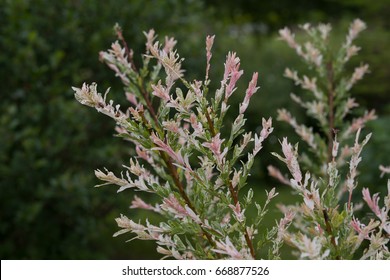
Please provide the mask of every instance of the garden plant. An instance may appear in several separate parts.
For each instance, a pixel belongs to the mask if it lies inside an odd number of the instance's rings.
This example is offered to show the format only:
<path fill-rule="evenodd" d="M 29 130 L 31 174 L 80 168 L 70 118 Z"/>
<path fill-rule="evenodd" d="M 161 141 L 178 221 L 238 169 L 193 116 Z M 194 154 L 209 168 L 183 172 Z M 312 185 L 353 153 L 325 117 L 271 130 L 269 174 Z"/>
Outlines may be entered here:
<path fill-rule="evenodd" d="M 97 186 L 118 185 L 118 192 L 128 192 L 134 194 L 130 208 L 153 212 L 161 217 L 162 222 L 136 221 L 122 214 L 116 219 L 119 229 L 114 235 L 131 234 L 131 238 L 155 241 L 157 250 L 164 258 L 187 259 L 256 259 L 263 257 L 270 259 L 284 259 L 280 249 L 284 246 L 290 246 L 291 256 L 301 259 L 389 259 L 390 209 L 390 181 L 387 187 L 389 193 L 381 195 L 374 190 L 358 186 L 358 166 L 362 158 L 361 153 L 372 135 L 364 131 L 365 123 L 376 118 L 375 111 L 369 111 L 357 116 L 354 110 L 359 105 L 351 95 L 352 88 L 368 71 L 368 64 L 362 64 L 350 74 L 345 65 L 361 49 L 353 43 L 359 33 L 367 27 L 363 21 L 356 19 L 351 24 L 345 39 L 338 48 L 331 39 L 331 25 L 325 24 L 300 26 L 306 38 L 300 44 L 288 27 L 280 31 L 280 37 L 292 48 L 308 67 L 307 73 L 301 75 L 297 71 L 287 68 L 284 75 L 309 93 L 303 96 L 291 95 L 292 100 L 304 109 L 309 117 L 313 118 L 312 126 L 302 124 L 286 109 L 277 109 L 277 120 L 289 123 L 300 138 L 300 150 L 285 137 L 280 140 L 281 150 L 272 154 L 286 165 L 290 174 L 283 174 L 279 167 L 268 166 L 269 174 L 290 187 L 298 201 L 293 205 L 277 205 L 284 216 L 268 229 L 264 223 L 271 200 L 277 200 L 277 189 L 264 190 L 265 198 L 263 203 L 254 202 L 254 189 L 247 187 L 254 161 L 260 156 L 269 136 L 277 126 L 270 117 L 258 115 L 261 130 L 245 131 L 246 112 L 251 100 L 258 90 L 258 72 L 253 73 L 246 89 L 238 89 L 237 83 L 243 74 L 237 54 L 231 51 L 227 54 L 218 90 L 210 90 L 212 52 L 215 36 L 206 36 L 204 79 L 188 80 L 182 66 L 183 60 L 175 49 L 176 39 L 165 37 L 165 43 L 158 42 L 154 30 L 146 31 L 146 50 L 138 63 L 119 26 L 114 26 L 118 39 L 107 52 L 100 52 L 100 58 L 120 78 L 128 103 L 125 107 L 109 99 L 109 89 L 103 94 L 98 91 L 96 84 L 83 84 L 81 88 L 73 87 L 77 101 L 115 120 L 117 136 L 129 141 L 134 149 L 134 153 L 120 175 L 103 168 L 95 170 L 95 174 L 103 183 Z M 236 109 L 231 106 L 231 95 L 240 95 L 242 100 Z M 225 118 L 229 109 L 238 112 L 231 124 Z M 254 218 L 247 214 L 252 207 L 257 211 Z M 390 167 L 379 166 L 383 173 L 390 173 Z M 368 206 L 373 214 L 367 214 L 361 210 Z"/>

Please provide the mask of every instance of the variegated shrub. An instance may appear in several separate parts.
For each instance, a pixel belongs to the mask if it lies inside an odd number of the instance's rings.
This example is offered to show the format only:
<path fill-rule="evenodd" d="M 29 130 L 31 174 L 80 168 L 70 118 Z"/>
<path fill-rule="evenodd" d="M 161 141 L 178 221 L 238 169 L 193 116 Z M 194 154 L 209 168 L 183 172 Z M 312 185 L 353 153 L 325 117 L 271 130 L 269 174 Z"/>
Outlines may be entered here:
<path fill-rule="evenodd" d="M 107 100 L 108 91 L 103 95 L 97 91 L 96 84 L 88 85 L 84 84 L 81 88 L 74 88 L 76 99 L 82 104 L 89 106 L 110 117 L 116 122 L 118 135 L 134 144 L 136 154 L 124 168 L 123 174 L 117 175 L 107 170 L 96 170 L 95 175 L 105 183 L 101 185 L 113 184 L 119 186 L 118 192 L 128 189 L 156 194 L 159 203 L 152 205 L 135 196 L 130 208 L 138 208 L 155 212 L 161 215 L 164 222 L 153 226 L 147 219 L 142 225 L 122 214 L 116 221 L 121 229 L 114 236 L 129 232 L 139 239 L 156 241 L 158 252 L 166 256 L 181 259 L 215 259 L 219 258 L 254 259 L 261 248 L 254 241 L 270 200 L 277 195 L 274 189 L 266 193 L 267 198 L 264 206 L 254 202 L 258 210 L 257 218 L 252 221 L 247 220 L 245 210 L 252 203 L 253 189 L 247 190 L 243 200 L 239 200 L 239 193 L 246 184 L 255 157 L 262 148 L 263 142 L 273 130 L 271 118 L 259 120 L 263 127 L 259 134 L 244 131 L 245 113 L 251 98 L 258 89 L 257 84 L 258 74 L 254 73 L 239 108 L 239 113 L 232 125 L 224 124 L 224 118 L 229 108 L 229 99 L 236 90 L 236 83 L 243 73 L 240 67 L 240 60 L 233 51 L 228 53 L 224 67 L 224 73 L 218 90 L 213 93 L 209 92 L 209 74 L 214 36 L 207 36 L 206 41 L 206 68 L 204 80 L 186 81 L 181 64 L 182 60 L 174 49 L 176 42 L 173 38 L 165 38 L 164 46 L 155 41 L 156 37 L 153 29 L 146 33 L 146 52 L 142 57 L 142 66 L 137 66 L 133 60 L 133 51 L 129 49 L 117 25 L 116 29 L 120 42 L 114 42 L 108 52 L 101 52 L 100 57 L 115 73 L 122 81 L 129 106 L 123 110 L 111 100 Z M 267 243 L 276 233 L 276 229 L 267 236 L 260 243 Z M 275 249 L 270 258 L 278 257 L 278 253 Z M 280 240 L 274 246 L 279 246 Z"/>
<path fill-rule="evenodd" d="M 363 147 L 368 143 L 371 133 L 360 140 L 361 131 L 367 122 L 376 118 L 373 110 L 350 120 L 349 116 L 358 104 L 351 96 L 350 91 L 355 83 L 363 78 L 364 74 L 368 72 L 368 64 L 361 64 L 350 76 L 345 66 L 352 56 L 356 55 L 360 49 L 353 42 L 360 32 L 366 28 L 365 23 L 358 19 L 352 22 L 345 40 L 339 49 L 333 49 L 330 40 L 331 25 L 327 24 L 319 24 L 316 28 L 307 23 L 301 27 L 307 36 L 308 40 L 300 45 L 293 34 L 287 27 L 280 31 L 281 38 L 288 43 L 309 67 L 312 76 L 300 76 L 297 71 L 287 68 L 284 75 L 309 93 L 309 97 L 301 97 L 291 93 L 291 98 L 299 105 L 305 109 L 307 115 L 315 119 L 316 127 L 308 127 L 298 122 L 287 109 L 278 109 L 278 120 L 289 123 L 307 146 L 309 151 L 298 155 L 298 144 L 293 146 L 285 137 L 281 143 L 283 156 L 275 153 L 273 154 L 286 164 L 291 175 L 288 179 L 275 167 L 269 166 L 270 175 L 291 186 L 301 197 L 303 201 L 295 205 L 279 207 L 288 215 L 295 214 L 290 232 L 283 232 L 283 239 L 297 250 L 299 258 L 320 259 L 335 259 L 368 258 L 375 259 L 390 258 L 389 247 L 390 222 L 389 218 L 390 202 L 390 181 L 388 185 L 388 194 L 384 199 L 384 207 L 379 207 L 379 193 L 372 196 L 367 188 L 362 189 L 363 199 L 376 216 L 364 224 L 355 217 L 362 205 L 359 200 L 353 202 L 353 193 L 357 188 L 358 166 L 362 159 L 361 155 Z M 389 172 L 388 168 L 381 166 L 382 172 Z M 354 137 L 352 145 L 349 140 Z"/>
<path fill-rule="evenodd" d="M 298 123 L 295 117 L 285 109 L 278 110 L 278 119 L 289 123 L 307 146 L 308 152 L 298 155 L 298 145 L 292 145 L 287 138 L 281 139 L 282 155 L 274 153 L 287 167 L 291 176 L 284 175 L 275 167 L 269 166 L 269 174 L 290 187 L 302 197 L 302 202 L 290 206 L 279 205 L 284 217 L 268 230 L 262 224 L 269 203 L 277 194 L 274 188 L 267 193 L 264 206 L 253 201 L 253 189 L 245 189 L 245 195 L 239 195 L 245 186 L 256 156 L 263 147 L 263 143 L 273 130 L 271 118 L 261 120 L 262 130 L 258 133 L 244 131 L 245 114 L 251 98 L 257 91 L 258 72 L 253 74 L 238 109 L 238 114 L 231 125 L 224 120 L 229 106 L 229 98 L 237 91 L 236 84 L 244 72 L 240 68 L 240 60 L 234 52 L 228 52 L 219 89 L 210 91 L 210 71 L 214 36 L 206 37 L 205 58 L 205 79 L 189 81 L 185 77 L 181 59 L 175 48 L 176 40 L 166 37 L 164 45 L 157 42 L 153 29 L 146 33 L 146 51 L 142 58 L 142 66 L 134 63 L 133 52 L 128 46 L 119 27 L 115 28 L 119 41 L 113 43 L 110 50 L 100 53 L 100 57 L 122 81 L 129 106 L 124 109 L 107 99 L 108 89 L 105 94 L 98 93 L 96 84 L 73 88 L 78 101 L 114 119 L 118 136 L 132 143 L 135 153 L 120 175 L 104 169 L 95 171 L 96 176 L 106 185 L 118 185 L 118 193 L 128 189 L 155 194 L 154 205 L 134 195 L 130 208 L 154 212 L 161 216 L 162 223 L 153 224 L 148 221 L 138 222 L 123 214 L 115 220 L 121 229 L 113 236 L 130 233 L 136 239 L 156 241 L 158 252 L 165 257 L 180 259 L 254 259 L 260 256 L 276 259 L 281 258 L 280 249 L 284 241 L 297 250 L 297 257 L 303 259 L 389 258 L 389 226 L 390 194 L 384 198 L 384 206 L 379 207 L 379 194 L 371 195 L 367 188 L 362 189 L 363 199 L 376 216 L 365 224 L 355 217 L 360 205 L 352 200 L 357 187 L 358 166 L 363 148 L 368 142 L 371 134 L 366 135 L 362 141 L 359 136 L 366 122 L 376 118 L 374 110 L 348 122 L 347 118 L 353 108 L 359 105 L 350 95 L 351 88 L 369 70 L 367 65 L 358 66 L 350 77 L 345 75 L 345 63 L 360 50 L 352 42 L 366 26 L 361 20 L 354 20 L 344 43 L 337 52 L 329 47 L 330 25 L 319 24 L 316 28 L 306 24 L 301 27 L 309 36 L 307 43 L 299 44 L 288 28 L 281 30 L 280 35 L 310 67 L 313 76 L 300 75 L 294 70 L 286 69 L 285 75 L 311 94 L 311 99 L 292 94 L 293 100 L 305 109 L 308 115 L 316 120 L 317 126 L 313 128 Z M 247 210 L 253 204 L 258 212 L 254 219 L 247 218 Z M 382 173 L 388 173 L 390 168 L 381 166 Z"/>

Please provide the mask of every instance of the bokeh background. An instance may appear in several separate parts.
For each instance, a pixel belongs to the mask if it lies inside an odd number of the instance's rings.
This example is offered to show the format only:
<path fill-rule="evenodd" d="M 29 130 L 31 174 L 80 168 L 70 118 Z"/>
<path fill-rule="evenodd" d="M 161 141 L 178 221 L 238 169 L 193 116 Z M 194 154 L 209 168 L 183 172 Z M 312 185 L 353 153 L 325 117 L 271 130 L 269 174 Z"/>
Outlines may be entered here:
<path fill-rule="evenodd" d="M 237 51 L 245 74 L 233 100 L 238 103 L 242 99 L 246 85 L 253 71 L 258 71 L 261 89 L 254 97 L 248 111 L 247 129 L 255 130 L 261 122 L 261 117 L 276 117 L 276 108 L 287 107 L 296 114 L 299 121 L 306 122 L 305 118 L 290 100 L 289 93 L 298 91 L 291 82 L 282 76 L 285 66 L 303 68 L 294 54 L 283 42 L 277 40 L 277 30 L 286 26 L 295 29 L 298 24 L 328 22 L 333 23 L 333 37 L 342 39 L 351 20 L 358 17 L 368 23 L 368 30 L 362 33 L 357 42 L 363 48 L 359 56 L 353 59 L 349 65 L 351 70 L 362 61 L 370 63 L 371 73 L 353 89 L 355 96 L 362 106 L 360 110 L 375 108 L 380 117 L 365 129 L 375 134 L 363 154 L 364 159 L 361 165 L 360 185 L 380 191 L 385 191 L 386 180 L 379 178 L 378 164 L 390 165 L 390 144 L 390 90 L 389 46 L 390 40 L 390 6 L 387 0 L 366 1 L 362 0 L 312 0 L 278 1 L 252 0 L 238 1 L 216 0 L 126 0 L 106 1 L 84 0 L 53 1 L 49 0 L 0 0 L 0 259 L 157 259 L 154 242 L 125 242 L 129 237 L 111 237 L 117 228 L 114 218 L 123 213 L 135 219 L 145 219 L 147 213 L 128 210 L 133 195 L 132 191 L 116 194 L 116 187 L 92 188 L 97 182 L 92 170 L 104 167 L 117 171 L 128 162 L 132 147 L 113 136 L 114 122 L 93 110 L 80 105 L 74 98 L 71 86 L 80 86 L 84 82 L 97 82 L 101 90 L 111 86 L 111 98 L 118 100 L 123 98 L 120 82 L 109 69 L 98 60 L 98 51 L 107 49 L 115 38 L 112 28 L 117 21 L 123 28 L 125 37 L 137 55 L 145 49 L 143 31 L 154 28 L 162 41 L 165 35 L 177 37 L 180 55 L 186 58 L 184 65 L 189 78 L 204 77 L 204 40 L 207 34 L 216 34 L 211 77 L 216 88 L 222 75 L 224 58 L 229 50 Z M 264 199 L 264 190 L 276 186 L 280 194 L 276 202 L 295 201 L 290 191 L 266 176 L 267 164 L 281 165 L 269 153 L 280 149 L 278 140 L 286 134 L 293 142 L 298 140 L 288 126 L 275 121 L 276 130 L 255 164 L 251 179 L 258 201 Z M 277 210 L 271 210 L 267 221 L 271 226 L 278 216 Z"/>

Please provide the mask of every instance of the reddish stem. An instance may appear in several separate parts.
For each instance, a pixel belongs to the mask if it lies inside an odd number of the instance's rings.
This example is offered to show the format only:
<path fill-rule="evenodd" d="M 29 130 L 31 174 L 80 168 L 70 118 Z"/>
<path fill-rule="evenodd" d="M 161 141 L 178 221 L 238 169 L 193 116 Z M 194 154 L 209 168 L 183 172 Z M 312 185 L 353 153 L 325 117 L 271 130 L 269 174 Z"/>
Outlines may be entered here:
<path fill-rule="evenodd" d="M 332 158 L 332 152 L 334 136 L 333 133 L 335 128 L 334 125 L 334 77 L 333 66 L 331 62 L 330 61 L 327 65 L 327 69 L 328 89 L 328 93 L 329 121 L 329 129 L 327 134 L 328 140 L 328 162 L 330 162 Z"/>

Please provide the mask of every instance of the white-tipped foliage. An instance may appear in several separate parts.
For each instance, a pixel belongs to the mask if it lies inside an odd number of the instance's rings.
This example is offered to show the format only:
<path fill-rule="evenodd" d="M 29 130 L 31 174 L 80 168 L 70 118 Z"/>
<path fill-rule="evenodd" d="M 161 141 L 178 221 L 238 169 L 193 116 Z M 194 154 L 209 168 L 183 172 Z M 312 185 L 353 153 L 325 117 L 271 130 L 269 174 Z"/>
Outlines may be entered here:
<path fill-rule="evenodd" d="M 319 24 L 316 28 L 307 23 L 301 27 L 308 38 L 306 42 L 298 43 L 294 35 L 287 27 L 280 31 L 280 36 L 303 60 L 311 70 L 311 76 L 300 76 L 298 72 L 287 67 L 284 76 L 292 80 L 294 84 L 309 92 L 309 97 L 291 94 L 292 99 L 305 110 L 308 116 L 314 118 L 317 124 L 315 128 L 299 124 L 289 111 L 282 109 L 278 110 L 278 119 L 291 125 L 300 138 L 304 145 L 309 148 L 309 153 L 299 156 L 296 144 L 295 148 L 283 137 L 282 146 L 283 156 L 273 153 L 286 164 L 290 174 L 287 179 L 277 168 L 269 166 L 269 173 L 279 181 L 294 188 L 302 198 L 300 205 L 283 206 L 282 209 L 295 209 L 295 220 L 291 222 L 291 230 L 287 231 L 283 225 L 287 223 L 285 218 L 280 221 L 278 239 L 283 238 L 289 244 L 299 251 L 299 257 L 303 259 L 347 259 L 351 258 L 374 259 L 389 258 L 389 195 L 385 199 L 382 209 L 379 204 L 380 198 L 378 192 L 371 196 L 368 188 L 363 188 L 363 199 L 376 217 L 370 220 L 367 225 L 354 218 L 359 201 L 354 201 L 353 193 L 358 188 L 358 165 L 363 159 L 361 155 L 363 148 L 369 142 L 371 132 L 360 142 L 359 137 L 366 123 L 376 118 L 375 111 L 367 112 L 363 115 L 352 119 L 348 117 L 358 105 L 350 92 L 353 86 L 369 71 L 367 63 L 357 67 L 352 74 L 345 73 L 345 65 L 351 57 L 357 54 L 360 48 L 352 44 L 359 33 L 366 28 L 365 23 L 358 19 L 351 24 L 345 41 L 337 52 L 330 48 L 330 25 Z M 362 256 L 356 256 L 357 249 L 367 245 Z M 308 169 L 303 181 L 301 171 L 301 165 Z M 390 172 L 388 167 L 380 166 L 383 175 Z M 370 240 L 365 244 L 363 240 Z M 351 141 L 354 135 L 355 141 Z M 347 164 L 347 168 L 341 168 Z"/>
<path fill-rule="evenodd" d="M 239 90 L 236 85 L 243 73 L 238 56 L 232 52 L 228 53 L 220 88 L 209 98 L 210 71 L 214 36 L 207 36 L 206 41 L 206 70 L 205 81 L 187 81 L 182 66 L 182 59 L 174 48 L 176 44 L 175 39 L 166 37 L 164 47 L 159 43 L 153 30 L 146 33 L 146 50 L 141 67 L 133 63 L 133 53 L 124 43 L 120 28 L 116 27 L 121 42 L 115 42 L 110 50 L 100 53 L 100 57 L 115 73 L 122 81 L 126 98 L 129 102 L 127 110 L 123 112 L 111 100 L 107 105 L 106 97 L 97 92 L 96 84 L 89 85 L 84 84 L 81 88 L 74 88 L 76 98 L 81 104 L 93 107 L 112 118 L 118 124 L 116 129 L 120 136 L 134 144 L 136 153 L 130 160 L 130 166 L 124 166 L 125 170 L 119 178 L 113 172 L 96 170 L 95 175 L 105 183 L 97 186 L 112 184 L 119 186 L 118 193 L 128 189 L 155 194 L 158 202 L 154 206 L 135 195 L 130 208 L 150 211 L 161 216 L 162 222 L 157 227 L 147 222 L 135 222 L 123 215 L 116 220 L 121 230 L 113 235 L 131 233 L 135 239 L 154 240 L 157 246 L 157 251 L 165 257 L 180 259 L 230 258 L 235 259 L 253 259 L 261 252 L 265 255 L 268 251 L 267 246 L 257 246 L 269 243 L 272 236 L 256 235 L 266 232 L 258 219 L 253 220 L 246 217 L 246 208 L 252 204 L 253 190 L 249 191 L 244 200 L 240 200 L 239 193 L 246 184 L 254 161 L 254 156 L 259 153 L 273 129 L 271 120 L 258 117 L 263 127 L 259 134 L 248 132 L 244 134 L 245 114 L 251 99 L 258 89 L 257 82 L 259 73 L 254 73 L 246 90 Z M 239 108 L 239 114 L 231 127 L 223 121 L 229 106 L 229 98 L 234 94 L 241 95 L 243 100 Z M 267 194 L 266 204 L 260 209 L 261 218 L 266 214 L 266 206 L 276 194 L 274 189 Z M 278 256 L 278 250 L 274 250 L 270 257 Z"/>
<path fill-rule="evenodd" d="M 125 109 L 111 100 L 107 101 L 108 89 L 104 95 L 98 92 L 96 84 L 83 84 L 81 88 L 73 87 L 77 101 L 84 105 L 91 107 L 113 119 L 119 136 L 132 143 L 135 153 L 119 176 L 106 169 L 95 171 L 96 177 L 104 182 L 96 186 L 116 185 L 119 191 L 137 191 L 129 207 L 134 211 L 148 211 L 152 215 L 158 215 L 162 221 L 153 225 L 148 221 L 135 221 L 122 214 L 116 219 L 119 229 L 114 235 L 129 234 L 134 239 L 155 241 L 157 251 L 163 258 L 186 259 L 253 259 L 266 256 L 273 259 L 283 258 L 280 249 L 285 242 L 293 247 L 299 259 L 389 259 L 390 212 L 390 179 L 388 183 L 388 193 L 382 201 L 378 192 L 363 188 L 359 199 L 358 167 L 362 159 L 362 148 L 368 144 L 371 135 L 362 131 L 366 123 L 376 118 L 374 110 L 352 118 L 353 109 L 359 106 L 350 93 L 353 87 L 369 71 L 368 64 L 362 64 L 348 75 L 344 65 L 361 50 L 353 42 L 366 27 L 365 23 L 358 19 L 351 24 L 345 40 L 337 51 L 330 48 L 331 28 L 329 24 L 310 25 L 306 23 L 300 27 L 309 39 L 300 43 L 288 28 L 280 29 L 280 36 L 310 68 L 310 74 L 302 75 L 293 69 L 286 68 L 284 75 L 310 94 L 306 96 L 291 94 L 291 98 L 317 123 L 314 128 L 301 123 L 286 109 L 275 110 L 279 120 L 290 124 L 303 143 L 292 145 L 285 136 L 281 141 L 281 153 L 272 153 L 286 165 L 286 173 L 273 166 L 268 167 L 269 174 L 283 184 L 291 187 L 294 194 L 299 194 L 299 202 L 294 205 L 277 205 L 283 216 L 272 228 L 264 228 L 263 223 L 271 201 L 278 195 L 276 189 L 264 190 L 265 202 L 261 205 L 254 201 L 254 189 L 245 189 L 255 158 L 261 151 L 266 140 L 273 131 L 272 119 L 257 117 L 263 128 L 257 133 L 245 131 L 245 113 L 258 89 L 258 73 L 253 73 L 246 90 L 236 87 L 244 72 L 240 67 L 240 59 L 234 51 L 227 54 L 219 87 L 214 93 L 209 89 L 212 52 L 215 36 L 206 36 L 204 80 L 187 80 L 182 64 L 183 60 L 175 49 L 176 39 L 167 37 L 164 44 L 157 43 L 154 29 L 146 33 L 146 48 L 141 65 L 134 64 L 133 53 L 126 43 L 119 27 L 115 27 L 119 41 L 113 43 L 110 50 L 100 53 L 100 57 L 123 83 L 125 96 L 129 103 Z M 233 123 L 224 121 L 233 93 L 242 99 Z M 362 208 L 363 201 L 372 212 L 371 216 L 359 219 L 357 211 Z M 390 173 L 390 167 L 380 165 L 382 176 Z M 251 219 L 248 209 L 257 209 L 257 215 Z M 153 204 L 145 200 L 153 195 Z M 364 133 L 365 137 L 360 141 L 359 136 Z"/>

